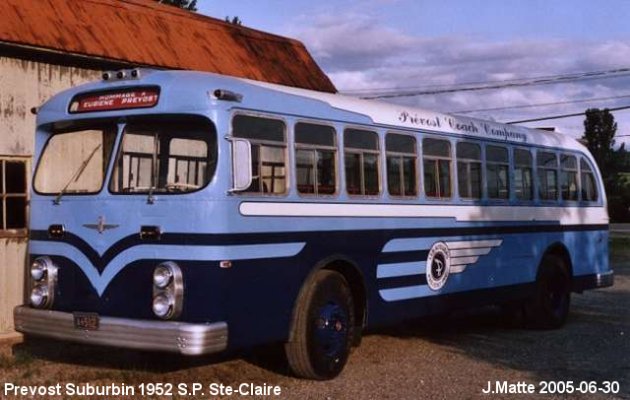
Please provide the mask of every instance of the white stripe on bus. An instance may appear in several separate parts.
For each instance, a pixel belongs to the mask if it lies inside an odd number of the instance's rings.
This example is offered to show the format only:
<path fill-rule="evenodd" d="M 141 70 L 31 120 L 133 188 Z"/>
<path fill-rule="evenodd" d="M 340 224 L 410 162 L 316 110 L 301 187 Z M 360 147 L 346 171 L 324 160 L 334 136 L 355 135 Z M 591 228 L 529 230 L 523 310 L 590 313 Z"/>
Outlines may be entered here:
<path fill-rule="evenodd" d="M 504 206 L 461 206 L 441 204 L 379 204 L 345 203 L 299 202 L 259 202 L 243 201 L 238 208 L 243 216 L 316 217 L 363 217 L 386 218 L 448 218 L 462 222 L 501 222 L 549 222 L 564 225 L 591 225 L 608 224 L 608 216 L 604 207 L 538 207 Z"/>

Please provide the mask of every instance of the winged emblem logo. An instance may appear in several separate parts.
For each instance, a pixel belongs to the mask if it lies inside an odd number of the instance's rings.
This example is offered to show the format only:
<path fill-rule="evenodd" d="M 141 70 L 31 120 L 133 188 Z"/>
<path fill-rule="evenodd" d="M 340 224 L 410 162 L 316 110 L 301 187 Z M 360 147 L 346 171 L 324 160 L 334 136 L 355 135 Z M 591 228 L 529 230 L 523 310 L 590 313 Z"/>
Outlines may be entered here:
<path fill-rule="evenodd" d="M 107 224 L 105 221 L 105 217 L 103 216 L 99 216 L 96 224 L 83 224 L 84 227 L 97 230 L 98 233 L 101 234 L 106 230 L 113 229 L 117 228 L 120 225 L 116 224 Z"/>

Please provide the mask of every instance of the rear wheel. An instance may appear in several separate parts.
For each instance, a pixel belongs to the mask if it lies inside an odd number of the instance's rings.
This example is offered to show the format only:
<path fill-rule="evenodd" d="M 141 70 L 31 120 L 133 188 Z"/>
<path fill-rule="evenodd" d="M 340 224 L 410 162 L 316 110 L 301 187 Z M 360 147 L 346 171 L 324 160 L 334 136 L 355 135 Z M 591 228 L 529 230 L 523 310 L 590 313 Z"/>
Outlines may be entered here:
<path fill-rule="evenodd" d="M 547 255 L 543 257 L 538 273 L 535 292 L 531 299 L 525 305 L 524 310 L 526 321 L 529 325 L 537 328 L 548 329 L 553 329 L 561 327 L 566 321 L 570 309 L 571 278 L 568 267 L 563 258 L 555 255 Z"/>
<path fill-rule="evenodd" d="M 333 378 L 339 374 L 347 361 L 352 343 L 355 319 L 352 294 L 345 278 L 338 272 L 327 270 L 321 270 L 316 272 L 310 281 L 302 288 L 295 307 L 289 342 L 284 346 L 289 365 L 294 374 L 300 377 L 321 380 Z"/>

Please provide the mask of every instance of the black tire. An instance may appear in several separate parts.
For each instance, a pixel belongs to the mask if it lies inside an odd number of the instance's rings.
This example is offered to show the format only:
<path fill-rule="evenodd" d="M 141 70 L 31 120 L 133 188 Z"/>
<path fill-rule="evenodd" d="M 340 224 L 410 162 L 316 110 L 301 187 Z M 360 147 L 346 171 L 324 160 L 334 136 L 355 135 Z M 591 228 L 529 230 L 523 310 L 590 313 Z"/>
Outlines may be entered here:
<path fill-rule="evenodd" d="M 318 380 L 324 380 L 336 377 L 343 369 L 348 358 L 354 337 L 355 321 L 353 299 L 348 283 L 340 273 L 329 270 L 318 270 L 304 286 L 300 292 L 295 306 L 289 341 L 284 345 L 289 366 L 293 373 L 299 377 Z"/>
<path fill-rule="evenodd" d="M 543 257 L 537 276 L 535 292 L 531 299 L 524 306 L 525 321 L 529 326 L 540 329 L 557 329 L 564 325 L 568 317 L 570 306 L 571 282 L 571 278 L 569 270 L 563 258 L 555 255 L 547 255 Z"/>

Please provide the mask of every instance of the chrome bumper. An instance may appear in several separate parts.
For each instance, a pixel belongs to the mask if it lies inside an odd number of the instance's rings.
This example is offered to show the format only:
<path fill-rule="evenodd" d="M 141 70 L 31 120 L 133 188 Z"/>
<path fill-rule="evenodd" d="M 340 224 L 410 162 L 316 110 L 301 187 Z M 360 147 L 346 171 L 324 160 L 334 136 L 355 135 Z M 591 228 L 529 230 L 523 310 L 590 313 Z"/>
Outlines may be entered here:
<path fill-rule="evenodd" d="M 593 274 L 589 275 L 577 276 L 573 278 L 573 286 L 572 290 L 576 292 L 581 292 L 585 290 L 593 289 L 602 288 L 613 286 L 614 282 L 614 272 L 615 271 L 611 270 L 603 273 Z"/>
<path fill-rule="evenodd" d="M 107 317 L 100 317 L 98 330 L 84 330 L 76 329 L 74 325 L 74 318 L 72 313 L 35 309 L 24 306 L 19 306 L 14 309 L 15 330 L 25 334 L 83 343 L 144 350 L 174 352 L 186 355 L 199 355 L 220 352 L 227 348 L 228 332 L 227 323 L 223 322 L 204 324 L 198 324 L 170 321 L 154 321 Z"/>

